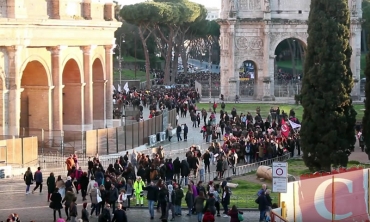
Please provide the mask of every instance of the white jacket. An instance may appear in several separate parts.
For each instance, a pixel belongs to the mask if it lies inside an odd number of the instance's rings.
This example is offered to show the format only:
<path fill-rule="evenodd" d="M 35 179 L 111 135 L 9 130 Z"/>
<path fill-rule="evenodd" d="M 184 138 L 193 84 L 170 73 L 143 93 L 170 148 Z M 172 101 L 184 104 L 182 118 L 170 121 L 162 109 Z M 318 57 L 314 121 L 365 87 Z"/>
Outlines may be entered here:
<path fill-rule="evenodd" d="M 87 194 L 90 194 L 91 189 L 95 188 L 94 187 L 94 184 L 97 182 L 95 180 L 91 180 L 88 185 L 87 190 Z"/>

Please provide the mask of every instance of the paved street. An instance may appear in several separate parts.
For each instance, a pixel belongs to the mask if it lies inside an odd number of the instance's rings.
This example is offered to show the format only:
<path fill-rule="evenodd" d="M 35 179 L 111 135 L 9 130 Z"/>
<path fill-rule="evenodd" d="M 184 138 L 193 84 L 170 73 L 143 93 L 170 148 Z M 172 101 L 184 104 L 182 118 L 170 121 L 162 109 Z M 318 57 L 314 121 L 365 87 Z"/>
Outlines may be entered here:
<path fill-rule="evenodd" d="M 0 199 L 4 200 L 8 200 L 0 202 L 0 220 L 5 220 L 8 215 L 12 213 L 18 213 L 21 217 L 22 221 L 29 221 L 34 220 L 37 222 L 44 222 L 53 221 L 53 212 L 48 206 L 49 204 L 46 200 L 46 194 L 45 193 L 41 195 L 37 194 L 36 193 L 32 195 L 16 194 L 9 195 L 4 193 L 0 194 Z M 141 208 L 131 209 L 127 211 L 128 221 L 131 222 L 146 222 L 151 221 L 147 207 Z M 245 221 L 258 221 L 258 212 L 253 211 L 249 211 L 244 213 Z M 186 222 L 195 221 L 196 216 L 187 217 L 184 209 L 182 217 L 177 217 L 175 221 L 182 222 Z M 81 195 L 78 198 L 78 209 L 79 215 L 82 208 Z M 221 217 L 216 219 L 217 222 L 228 222 L 230 219 Z M 159 221 L 160 213 L 155 212 L 155 221 Z M 65 218 L 67 217 L 62 209 L 62 217 Z M 96 217 L 92 217 L 91 220 L 93 222 L 97 221 Z M 90 206 L 88 204 L 88 209 Z"/>
<path fill-rule="evenodd" d="M 199 60 L 193 59 L 188 59 L 188 63 L 194 65 L 198 67 L 198 70 L 205 70 L 210 68 L 208 67 L 207 69 L 208 64 L 209 66 L 208 60 L 206 61 L 200 62 Z M 209 70 L 213 73 L 220 73 L 219 65 L 217 69 L 216 70 L 216 65 L 212 64 L 212 69 Z"/>

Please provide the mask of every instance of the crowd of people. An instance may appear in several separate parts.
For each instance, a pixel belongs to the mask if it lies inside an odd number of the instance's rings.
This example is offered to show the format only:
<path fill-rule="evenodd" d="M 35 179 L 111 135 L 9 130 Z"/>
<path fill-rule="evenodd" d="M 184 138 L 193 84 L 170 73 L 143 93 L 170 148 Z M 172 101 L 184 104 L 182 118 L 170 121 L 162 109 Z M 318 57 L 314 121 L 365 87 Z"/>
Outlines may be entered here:
<path fill-rule="evenodd" d="M 159 109 L 176 109 L 178 118 L 190 118 L 193 123 L 191 127 L 198 128 L 205 142 L 209 143 L 208 149 L 203 151 L 196 145 L 191 146 L 184 157 L 166 158 L 162 147 L 158 148 L 157 152 L 150 156 L 135 151 L 127 153 L 108 166 L 103 166 L 99 160 L 99 156 L 91 157 L 88 162 L 88 169 L 81 169 L 76 155 L 71 155 L 66 161 L 68 173 L 66 179 L 61 174 L 55 178 L 52 172 L 47 179 L 47 198 L 53 211 L 54 222 L 61 217 L 61 209 L 64 209 L 67 221 L 76 221 L 78 217 L 87 222 L 92 217 L 96 217 L 100 221 L 127 221 L 126 211 L 134 204 L 143 207 L 145 195 L 148 201 L 150 218 L 154 220 L 154 206 L 156 202 L 161 214 L 159 218 L 165 221 L 172 220 L 181 215 L 181 206 L 186 205 L 188 209 L 187 217 L 195 214 L 198 221 L 211 221 L 216 216 L 230 217 L 232 222 L 237 220 L 240 214 L 235 205 L 229 210 L 231 191 L 228 187 L 224 172 L 232 168 L 232 172 L 236 175 L 236 167 L 238 163 L 246 164 L 281 156 L 288 151 L 293 156 L 296 148 L 300 156 L 299 134 L 291 128 L 287 133 L 282 131 L 282 127 L 287 119 L 299 124 L 293 109 L 288 114 L 276 107 L 271 107 L 270 112 L 266 117 L 262 117 L 258 107 L 254 116 L 250 113 L 238 113 L 234 107 L 230 113 L 225 111 L 225 104 L 221 102 L 220 109 L 215 103 L 211 114 L 205 110 L 198 110 L 196 103 L 196 91 L 190 88 L 184 89 L 169 89 L 147 93 L 131 90 L 129 94 L 119 93 L 115 97 L 122 102 L 138 100 L 139 106 L 147 106 L 150 110 L 155 112 Z M 29 170 L 25 173 L 26 195 L 30 194 L 30 185 L 35 181 L 36 187 L 32 190 L 32 194 L 39 189 L 42 194 L 43 179 L 40 167 L 34 174 Z M 269 192 L 266 188 L 262 195 L 260 192 L 256 201 L 261 212 L 261 221 L 265 220 L 266 211 L 272 207 L 272 203 L 268 200 Z M 205 184 L 205 175 L 210 172 L 210 165 L 216 165 L 217 176 Z M 178 124 L 176 132 L 179 141 L 186 137 L 183 126 Z M 84 203 L 80 212 L 77 210 L 76 199 L 80 193 Z M 144 103 L 143 99 L 149 99 L 148 104 Z M 90 209 L 86 206 L 89 201 Z"/>

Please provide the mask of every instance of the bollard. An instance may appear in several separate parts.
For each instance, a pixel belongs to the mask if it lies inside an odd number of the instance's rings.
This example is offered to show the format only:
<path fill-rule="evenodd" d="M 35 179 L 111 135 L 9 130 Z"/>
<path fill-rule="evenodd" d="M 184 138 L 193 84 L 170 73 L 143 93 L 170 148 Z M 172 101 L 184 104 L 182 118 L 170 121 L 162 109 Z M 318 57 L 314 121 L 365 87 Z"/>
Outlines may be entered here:
<path fill-rule="evenodd" d="M 287 217 L 287 210 L 285 201 L 282 201 L 281 204 L 282 214 L 282 216 L 285 220 Z"/>

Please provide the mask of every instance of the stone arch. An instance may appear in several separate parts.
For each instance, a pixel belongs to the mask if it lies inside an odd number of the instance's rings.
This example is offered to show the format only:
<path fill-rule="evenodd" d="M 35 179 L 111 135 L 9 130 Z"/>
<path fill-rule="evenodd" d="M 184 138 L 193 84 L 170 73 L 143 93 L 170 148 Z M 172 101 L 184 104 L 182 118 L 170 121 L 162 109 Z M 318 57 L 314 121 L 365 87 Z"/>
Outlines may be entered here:
<path fill-rule="evenodd" d="M 105 120 L 105 108 L 104 110 L 105 104 L 105 85 L 106 85 L 104 68 L 103 63 L 101 59 L 97 57 L 96 59 L 92 60 L 92 68 L 93 90 L 93 122 L 94 128 L 104 128 L 105 124 L 104 122 Z"/>
<path fill-rule="evenodd" d="M 50 78 L 48 78 L 48 71 L 44 64 L 38 60 L 29 59 L 26 65 L 21 69 L 22 71 L 20 75 L 20 85 L 24 90 L 21 94 L 21 101 L 20 126 L 24 132 L 29 132 L 29 129 L 35 128 L 40 129 L 49 129 L 51 125 L 51 95 Z"/>
<path fill-rule="evenodd" d="M 290 35 L 280 39 L 274 43 L 274 51 L 271 51 L 273 62 L 269 64 L 270 74 L 271 72 L 271 78 L 274 78 L 273 82 L 274 84 L 272 93 L 276 97 L 291 97 L 294 95 L 299 94 L 301 86 L 299 77 L 304 73 L 296 72 L 292 69 L 282 67 L 279 67 L 277 63 L 280 59 L 278 54 L 276 52 L 280 44 L 287 40 L 292 39 L 296 47 L 297 45 L 297 41 L 299 45 L 303 46 L 303 51 L 298 53 L 305 53 L 307 46 L 307 39 L 301 36 L 297 35 Z M 280 68 L 282 69 L 282 73 L 278 72 Z M 295 49 L 298 50 L 298 47 Z M 303 68 L 303 63 L 302 66 Z"/>
<path fill-rule="evenodd" d="M 307 46 L 307 40 L 308 34 L 306 33 L 290 33 L 286 34 L 277 34 L 278 38 L 277 38 L 270 40 L 270 54 L 273 55 L 274 55 L 276 49 L 279 44 L 283 41 L 291 38 L 299 40 L 303 45 Z"/>
<path fill-rule="evenodd" d="M 70 58 L 63 67 L 62 76 L 62 81 L 64 86 L 63 91 L 63 126 L 64 130 L 69 131 L 78 131 L 82 129 L 84 108 L 83 89 L 82 79 L 82 75 L 81 70 L 76 59 Z"/>
<path fill-rule="evenodd" d="M 104 67 L 105 67 L 105 62 L 104 57 L 100 54 L 96 53 L 98 54 L 94 54 L 94 56 L 93 56 L 91 61 L 94 63 L 95 60 L 98 59 L 99 59 L 101 63 L 103 66 L 103 73 L 104 73 L 103 77 L 105 77 L 102 79 L 106 80 L 106 71 Z"/>
<path fill-rule="evenodd" d="M 62 66 L 60 67 L 66 67 L 66 65 L 70 60 L 74 60 L 76 63 L 80 73 L 80 79 L 82 84 L 84 82 L 83 67 L 82 63 L 78 57 L 78 56 L 74 54 L 70 54 L 66 56 L 62 62 Z"/>
<path fill-rule="evenodd" d="M 49 65 L 48 64 L 45 59 L 37 55 L 31 55 L 25 60 L 24 61 L 20 68 L 21 72 L 20 80 L 22 79 L 24 72 L 23 72 L 25 69 L 27 65 L 29 65 L 30 62 L 35 61 L 36 61 L 41 64 L 44 68 L 46 72 L 48 84 L 46 85 L 51 86 L 53 85 L 51 73 L 51 69 Z"/>

